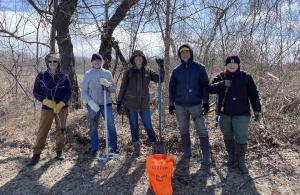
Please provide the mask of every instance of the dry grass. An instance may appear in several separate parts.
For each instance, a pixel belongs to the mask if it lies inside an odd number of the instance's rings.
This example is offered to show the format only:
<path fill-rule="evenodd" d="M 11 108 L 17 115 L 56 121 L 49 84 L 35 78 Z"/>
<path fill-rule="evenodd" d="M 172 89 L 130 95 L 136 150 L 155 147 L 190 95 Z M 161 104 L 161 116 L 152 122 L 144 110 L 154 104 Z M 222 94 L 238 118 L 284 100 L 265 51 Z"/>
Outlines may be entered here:
<path fill-rule="evenodd" d="M 38 166 L 32 169 L 25 166 L 31 154 L 37 128 L 38 128 L 40 104 L 36 102 L 36 107 L 21 91 L 18 99 L 14 99 L 14 94 L 8 93 L 1 99 L 0 126 L 0 194 L 72 194 L 76 193 L 103 194 L 110 192 L 110 194 L 149 194 L 147 178 L 145 172 L 145 161 L 144 156 L 137 158 L 131 157 L 130 132 L 127 118 L 124 125 L 121 124 L 121 116 L 116 116 L 116 126 L 122 155 L 119 161 L 110 161 L 107 165 L 103 166 L 95 159 L 90 158 L 88 154 L 89 144 L 89 132 L 87 127 L 86 112 L 84 108 L 70 113 L 68 120 L 67 137 L 65 152 L 65 161 L 57 162 L 52 159 L 55 145 L 53 138 L 52 128 L 41 162 Z M 213 165 L 210 171 L 205 170 L 200 164 L 200 156 L 195 131 L 192 135 L 193 157 L 190 162 L 182 162 L 178 156 L 181 151 L 179 133 L 175 117 L 166 116 L 165 135 L 170 153 L 174 155 L 176 159 L 175 176 L 179 173 L 180 177 L 174 177 L 173 186 L 175 194 L 282 194 L 299 194 L 300 169 L 299 142 L 300 113 L 299 104 L 299 72 L 289 73 L 289 79 L 281 78 L 281 84 L 271 80 L 264 80 L 260 85 L 260 90 L 264 104 L 264 127 L 252 122 L 250 128 L 248 163 L 251 177 L 240 175 L 236 172 L 228 173 L 223 163 L 226 155 L 220 130 L 214 128 L 214 113 L 209 114 L 208 121 L 213 161 Z M 143 153 L 151 152 L 144 131 L 142 131 Z M 26 77 L 22 82 L 30 94 L 33 80 Z M 157 118 L 157 109 L 152 116 L 154 125 L 157 129 L 158 125 Z M 100 142 L 104 149 L 103 128 L 101 124 L 100 129 Z M 9 85 L 5 82 L 0 88 L 7 90 Z M 80 82 L 83 76 L 78 76 Z"/>

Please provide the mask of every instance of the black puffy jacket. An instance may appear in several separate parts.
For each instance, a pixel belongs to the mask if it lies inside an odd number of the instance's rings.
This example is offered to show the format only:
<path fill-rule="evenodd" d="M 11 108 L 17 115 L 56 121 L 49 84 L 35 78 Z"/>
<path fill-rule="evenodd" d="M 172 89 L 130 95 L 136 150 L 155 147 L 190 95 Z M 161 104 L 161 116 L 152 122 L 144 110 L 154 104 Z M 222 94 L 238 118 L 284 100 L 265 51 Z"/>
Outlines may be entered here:
<path fill-rule="evenodd" d="M 221 113 L 222 102 L 224 98 L 225 94 L 225 89 L 226 89 L 225 85 L 224 80 L 232 80 L 232 83 L 228 91 L 225 99 L 224 110 L 223 114 L 230 115 L 250 115 L 250 102 L 254 112 L 261 112 L 261 106 L 259 94 L 257 88 L 251 75 L 243 71 L 238 70 L 238 71 L 232 74 L 228 74 L 224 72 L 221 73 L 214 78 L 209 86 L 209 92 L 213 94 L 217 94 L 217 114 Z"/>

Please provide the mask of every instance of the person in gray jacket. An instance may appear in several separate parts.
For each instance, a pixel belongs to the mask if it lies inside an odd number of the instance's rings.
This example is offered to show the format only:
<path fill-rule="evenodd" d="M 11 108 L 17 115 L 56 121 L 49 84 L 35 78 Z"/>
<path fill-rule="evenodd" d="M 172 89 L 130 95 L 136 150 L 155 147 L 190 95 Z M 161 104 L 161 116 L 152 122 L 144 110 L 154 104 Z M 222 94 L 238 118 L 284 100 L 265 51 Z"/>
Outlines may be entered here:
<path fill-rule="evenodd" d="M 117 135 L 115 127 L 114 118 L 112 110 L 112 99 L 110 93 L 114 93 L 116 90 L 116 85 L 111 73 L 111 72 L 103 68 L 104 60 L 100 54 L 97 53 L 92 55 L 91 61 L 92 65 L 91 69 L 87 71 L 84 77 L 82 89 L 82 94 L 84 105 L 85 103 L 87 107 L 88 117 L 88 121 L 90 130 L 91 144 L 91 155 L 96 156 L 99 148 L 98 129 L 100 114 L 104 117 L 104 89 L 108 92 L 106 93 L 107 111 L 107 120 L 109 136 L 109 140 L 111 149 L 111 153 L 119 153 L 117 142 Z"/>

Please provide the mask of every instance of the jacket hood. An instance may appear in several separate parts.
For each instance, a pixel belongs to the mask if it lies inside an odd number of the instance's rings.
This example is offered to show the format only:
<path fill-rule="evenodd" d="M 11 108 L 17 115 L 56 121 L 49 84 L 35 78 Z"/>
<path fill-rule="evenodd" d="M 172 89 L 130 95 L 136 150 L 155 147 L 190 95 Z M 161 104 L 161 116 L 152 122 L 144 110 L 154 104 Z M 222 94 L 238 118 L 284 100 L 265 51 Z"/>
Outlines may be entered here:
<path fill-rule="evenodd" d="M 133 50 L 132 56 L 130 58 L 130 63 L 135 66 L 134 59 L 136 56 L 140 56 L 143 57 L 143 64 L 141 65 L 146 66 L 147 65 L 147 61 L 146 57 L 142 51 L 140 50 L 135 50 L 134 52 Z"/>
<path fill-rule="evenodd" d="M 189 49 L 190 53 L 190 57 L 191 56 L 188 62 L 189 63 L 190 63 L 194 61 L 193 58 L 193 51 L 189 45 L 188 44 L 184 44 L 180 46 L 177 52 L 178 52 L 178 56 L 183 64 L 184 64 L 186 63 L 182 60 L 180 50 L 185 47 Z"/>

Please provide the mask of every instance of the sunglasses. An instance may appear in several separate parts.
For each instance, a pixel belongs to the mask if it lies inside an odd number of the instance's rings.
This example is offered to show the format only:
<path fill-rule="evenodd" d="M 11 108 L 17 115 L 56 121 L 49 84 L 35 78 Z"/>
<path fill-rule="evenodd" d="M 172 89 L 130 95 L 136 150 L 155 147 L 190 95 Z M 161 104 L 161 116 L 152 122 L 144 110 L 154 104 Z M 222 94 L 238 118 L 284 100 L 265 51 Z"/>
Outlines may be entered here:
<path fill-rule="evenodd" d="M 48 63 L 57 63 L 59 62 L 55 60 L 53 61 L 48 61 Z"/>

